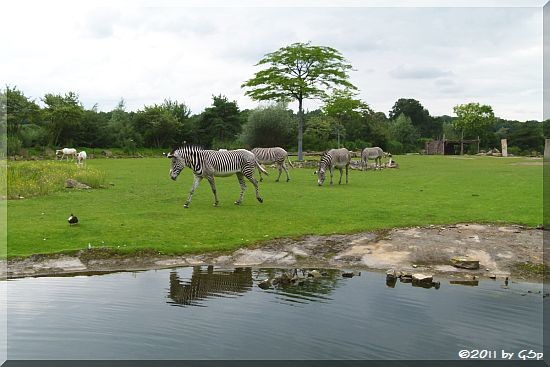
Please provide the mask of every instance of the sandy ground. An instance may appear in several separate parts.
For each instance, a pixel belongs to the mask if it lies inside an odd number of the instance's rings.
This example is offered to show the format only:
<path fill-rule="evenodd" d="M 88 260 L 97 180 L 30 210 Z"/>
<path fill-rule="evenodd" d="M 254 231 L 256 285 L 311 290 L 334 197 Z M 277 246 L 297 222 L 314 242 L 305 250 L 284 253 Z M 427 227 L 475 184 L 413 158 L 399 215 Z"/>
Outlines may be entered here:
<path fill-rule="evenodd" d="M 445 226 L 416 227 L 377 232 L 367 232 L 349 235 L 307 236 L 300 239 L 278 239 L 224 254 L 214 253 L 170 257 L 158 255 L 152 252 L 134 256 L 113 255 L 108 250 L 96 249 L 82 251 L 75 256 L 59 255 L 44 256 L 36 255 L 23 259 L 8 261 L 6 266 L 0 262 L 0 276 L 11 278 L 17 277 L 130 270 L 139 270 L 185 266 L 205 265 L 298 268 L 330 268 L 368 270 L 386 270 L 390 269 L 462 277 L 482 276 L 527 278 L 542 281 L 542 276 L 516 271 L 519 264 L 543 264 L 543 231 L 519 226 L 509 226 L 466 224 Z M 451 257 L 459 257 L 479 261 L 481 267 L 476 270 L 459 269 L 450 264 Z"/>

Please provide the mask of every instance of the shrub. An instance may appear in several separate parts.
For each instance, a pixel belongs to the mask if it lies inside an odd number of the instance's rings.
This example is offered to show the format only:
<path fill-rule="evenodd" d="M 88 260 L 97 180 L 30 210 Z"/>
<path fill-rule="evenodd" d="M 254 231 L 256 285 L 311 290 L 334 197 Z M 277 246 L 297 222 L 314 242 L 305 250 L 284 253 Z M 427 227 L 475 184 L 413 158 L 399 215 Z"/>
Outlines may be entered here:
<path fill-rule="evenodd" d="M 390 140 L 387 144 L 387 151 L 392 154 L 396 155 L 397 154 L 402 154 L 404 153 L 403 144 L 398 141 L 392 140 Z"/>

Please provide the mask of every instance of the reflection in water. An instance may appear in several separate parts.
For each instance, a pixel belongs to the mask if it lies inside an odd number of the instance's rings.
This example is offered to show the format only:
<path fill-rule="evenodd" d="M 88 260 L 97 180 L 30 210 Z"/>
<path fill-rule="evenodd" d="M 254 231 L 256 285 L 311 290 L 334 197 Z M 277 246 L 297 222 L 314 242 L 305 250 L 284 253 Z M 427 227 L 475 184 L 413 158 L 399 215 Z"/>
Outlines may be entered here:
<path fill-rule="evenodd" d="M 203 267 L 198 266 L 193 268 L 193 273 L 190 281 L 182 281 L 179 276 L 177 271 L 170 271 L 170 279 L 169 298 L 174 302 L 168 302 L 177 305 L 188 305 L 201 306 L 200 301 L 214 297 L 227 297 L 233 295 L 238 295 L 247 292 L 253 286 L 251 268 L 236 268 L 232 271 L 226 270 L 214 270 L 214 266 L 208 266 L 205 272 Z"/>
<path fill-rule="evenodd" d="M 299 304 L 304 304 L 312 302 L 326 302 L 331 300 L 330 294 L 338 287 L 340 281 L 345 281 L 342 277 L 340 270 L 327 269 L 322 272 L 322 276 L 317 278 L 307 277 L 307 271 L 295 272 L 290 273 L 300 276 L 300 280 L 292 283 L 284 283 L 264 291 L 268 293 L 276 294 L 276 301 L 292 305 Z M 276 269 L 259 269 L 255 279 L 273 279 L 279 277 L 286 272 Z"/>

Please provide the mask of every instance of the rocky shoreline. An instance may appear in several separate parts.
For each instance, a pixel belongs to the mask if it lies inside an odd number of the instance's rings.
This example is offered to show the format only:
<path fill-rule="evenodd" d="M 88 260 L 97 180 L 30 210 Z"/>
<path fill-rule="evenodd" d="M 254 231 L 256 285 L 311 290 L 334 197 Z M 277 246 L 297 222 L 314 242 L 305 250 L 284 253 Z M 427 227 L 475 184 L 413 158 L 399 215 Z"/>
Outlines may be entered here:
<path fill-rule="evenodd" d="M 22 259 L 15 259 L 0 262 L 0 278 L 10 278 L 72 274 L 86 274 L 119 271 L 129 271 L 203 265 L 243 267 L 314 268 L 324 269 L 371 270 L 386 271 L 391 268 L 395 271 L 434 274 L 464 278 L 475 277 L 500 278 L 511 277 L 541 281 L 543 276 L 543 230 L 514 225 L 507 225 L 455 224 L 457 225 L 417 227 L 343 235 L 318 236 L 314 235 L 305 236 L 299 239 L 277 239 L 223 254 L 213 253 L 167 256 L 151 251 L 129 255 L 120 255 L 108 249 L 93 249 L 81 251 L 74 255 L 35 255 Z M 455 258 L 479 264 L 478 268 L 457 267 Z"/>

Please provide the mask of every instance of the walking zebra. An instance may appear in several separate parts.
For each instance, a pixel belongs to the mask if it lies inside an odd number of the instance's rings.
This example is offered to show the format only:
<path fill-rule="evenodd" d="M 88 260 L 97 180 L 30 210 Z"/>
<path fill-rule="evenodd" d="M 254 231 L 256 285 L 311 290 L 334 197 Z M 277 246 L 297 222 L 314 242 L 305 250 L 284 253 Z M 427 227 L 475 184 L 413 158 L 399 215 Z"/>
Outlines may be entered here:
<path fill-rule="evenodd" d="M 333 169 L 338 168 L 340 172 L 340 177 L 339 184 L 341 184 L 342 176 L 342 170 L 345 166 L 346 170 L 346 185 L 348 182 L 348 171 L 351 159 L 351 155 L 349 151 L 345 148 L 338 149 L 332 149 L 323 153 L 320 160 L 319 164 L 319 168 L 316 172 L 318 177 L 318 185 L 320 186 L 324 184 L 325 178 L 325 172 L 328 167 L 330 174 L 330 184 L 333 185 Z"/>
<path fill-rule="evenodd" d="M 229 176 L 236 173 L 241 189 L 240 195 L 235 204 L 240 205 L 243 199 L 244 193 L 246 186 L 244 179 L 245 176 L 255 187 L 257 200 L 262 204 L 263 200 L 259 194 L 257 181 L 253 175 L 256 167 L 268 176 L 268 173 L 260 166 L 253 153 L 243 149 L 228 151 L 205 150 L 197 146 L 184 145 L 170 152 L 167 157 L 172 159 L 170 173 L 170 177 L 175 181 L 183 168 L 187 166 L 194 172 L 194 181 L 184 207 L 188 208 L 195 190 L 204 177 L 209 181 L 215 200 L 214 207 L 219 203 L 216 191 L 214 176 Z"/>
<path fill-rule="evenodd" d="M 366 170 L 368 166 L 368 159 L 372 157 L 375 161 L 375 167 L 381 167 L 381 161 L 382 157 L 386 157 L 390 156 L 391 158 L 391 154 L 385 152 L 379 147 L 374 147 L 370 148 L 367 148 L 363 149 L 361 156 L 361 164 L 362 170 Z"/>
<path fill-rule="evenodd" d="M 289 174 L 285 162 L 286 159 L 290 166 L 294 167 L 288 157 L 288 153 L 283 148 L 277 147 L 273 147 L 271 148 L 255 148 L 250 151 L 254 154 L 259 162 L 259 163 L 264 164 L 276 164 L 279 172 L 276 182 L 278 182 L 280 178 L 283 169 L 284 169 L 287 177 L 287 183 L 290 179 Z M 260 181 L 263 181 L 261 170 L 260 172 Z"/>

